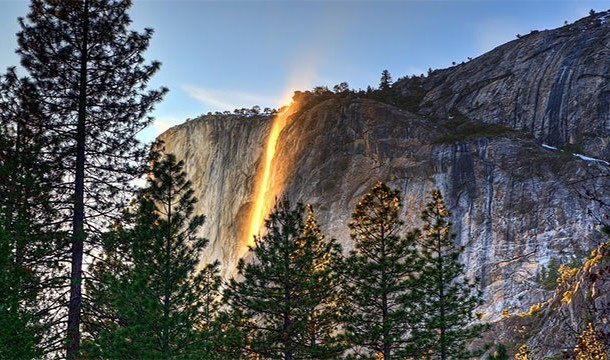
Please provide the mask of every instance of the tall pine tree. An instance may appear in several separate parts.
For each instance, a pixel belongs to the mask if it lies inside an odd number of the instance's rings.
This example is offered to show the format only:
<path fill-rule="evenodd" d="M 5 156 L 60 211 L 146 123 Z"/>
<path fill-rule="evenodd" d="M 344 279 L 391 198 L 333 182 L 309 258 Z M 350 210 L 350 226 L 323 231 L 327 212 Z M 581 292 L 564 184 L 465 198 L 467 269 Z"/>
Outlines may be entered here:
<path fill-rule="evenodd" d="M 417 297 L 417 293 L 413 291 L 418 269 L 414 233 L 403 236 L 404 227 L 399 215 L 402 206 L 399 190 L 391 190 L 385 183 L 379 182 L 365 194 L 355 208 L 349 225 L 355 248 L 345 260 L 344 271 L 345 276 L 344 291 L 346 299 L 343 315 L 347 341 L 354 346 L 351 352 L 354 357 L 387 359 L 410 356 L 413 349 L 409 334 L 416 323 L 416 313 L 411 310 L 411 304 Z"/>
<path fill-rule="evenodd" d="M 253 260 L 247 264 L 242 258 L 238 265 L 238 274 L 243 280 L 231 280 L 225 292 L 226 301 L 242 319 L 236 322 L 242 333 L 247 334 L 247 348 L 243 350 L 267 358 L 295 359 L 300 358 L 336 358 L 342 350 L 335 337 L 337 324 L 334 314 L 338 302 L 337 293 L 338 278 L 335 268 L 340 259 L 341 250 L 336 241 L 322 237 L 310 207 L 306 221 L 304 221 L 304 207 L 300 204 L 291 209 L 287 201 L 278 203 L 266 222 L 266 235 L 255 238 L 255 246 L 249 249 Z"/>
<path fill-rule="evenodd" d="M 422 296 L 417 303 L 417 310 L 425 316 L 421 326 L 413 335 L 418 339 L 420 350 L 418 356 L 433 359 L 453 359 L 468 358 L 464 345 L 481 331 L 481 326 L 472 323 L 476 320 L 475 308 L 481 303 L 479 292 L 475 289 L 475 285 L 465 280 L 464 267 L 459 261 L 460 251 L 452 241 L 454 237 L 451 231 L 450 214 L 446 207 L 442 196 L 439 190 L 432 190 L 431 198 L 422 214 L 423 226 L 419 242 L 423 264 L 419 285 L 422 290 Z"/>
<path fill-rule="evenodd" d="M 143 33 L 127 30 L 131 21 L 127 13 L 132 1 L 99 0 L 57 1 L 51 0 L 33 0 L 27 19 L 20 18 L 21 32 L 17 34 L 22 67 L 27 71 L 40 96 L 38 101 L 44 114 L 50 118 L 47 128 L 51 134 L 60 138 L 63 146 L 63 156 L 57 160 L 57 166 L 64 170 L 68 191 L 63 199 L 70 208 L 64 214 L 71 229 L 70 246 L 69 302 L 67 306 L 67 358 L 74 358 L 79 351 L 82 296 L 83 258 L 91 248 L 88 235 L 104 226 L 104 219 L 123 208 L 126 197 L 121 194 L 128 186 L 128 182 L 140 173 L 146 150 L 138 144 L 135 135 L 152 121 L 147 114 L 162 97 L 166 90 L 146 91 L 146 84 L 159 67 L 159 63 L 145 64 L 142 54 L 148 46 L 152 33 L 152 29 L 145 29 Z"/>
<path fill-rule="evenodd" d="M 53 154 L 56 148 L 54 140 L 47 135 L 43 125 L 46 119 L 40 111 L 36 98 L 35 88 L 26 80 L 18 79 L 12 68 L 0 81 L 0 200 L 0 221 L 3 233 L 0 249 L 2 260 L 0 284 L 6 303 L 0 306 L 0 317 L 2 325 L 0 358 L 21 358 L 53 351 L 61 346 L 60 339 L 50 336 L 53 332 L 47 329 L 56 327 L 56 310 L 58 296 L 51 297 L 49 289 L 58 284 L 54 281 L 61 255 L 61 247 L 58 242 L 60 231 L 56 219 L 57 211 L 53 204 L 54 194 L 60 193 L 61 172 L 56 171 Z M 17 318 L 9 314 L 21 314 Z"/>
<path fill-rule="evenodd" d="M 183 162 L 177 162 L 172 154 L 153 161 L 146 188 L 141 190 L 134 210 L 127 213 L 123 222 L 112 232 L 106 235 L 104 256 L 96 266 L 97 282 L 89 283 L 93 306 L 84 308 L 92 313 L 98 322 L 91 331 L 96 336 L 83 347 L 89 356 L 100 356 L 104 358 L 210 358 L 214 347 L 205 343 L 210 337 L 211 324 L 219 308 L 219 290 L 220 282 L 218 261 L 198 270 L 199 260 L 207 240 L 195 236 L 205 219 L 202 215 L 193 216 L 194 203 L 193 192 L 183 170 Z"/>

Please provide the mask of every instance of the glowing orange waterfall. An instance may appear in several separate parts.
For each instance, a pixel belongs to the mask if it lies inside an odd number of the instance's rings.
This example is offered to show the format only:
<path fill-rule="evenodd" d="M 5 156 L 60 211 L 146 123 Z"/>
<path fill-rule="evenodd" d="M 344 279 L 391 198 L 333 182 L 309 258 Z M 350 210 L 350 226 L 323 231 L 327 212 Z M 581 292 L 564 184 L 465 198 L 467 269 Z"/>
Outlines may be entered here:
<path fill-rule="evenodd" d="M 268 137 L 264 155 L 264 162 L 262 172 L 258 177 L 255 194 L 255 202 L 251 210 L 250 219 L 248 230 L 245 235 L 244 246 L 244 252 L 246 246 L 253 245 L 253 236 L 258 235 L 261 227 L 270 209 L 271 201 L 273 201 L 273 197 L 277 195 L 275 189 L 271 189 L 272 167 L 277 146 L 277 142 L 280 134 L 286 124 L 290 107 L 285 107 L 283 111 L 277 114 L 273 121 L 272 127 Z"/>

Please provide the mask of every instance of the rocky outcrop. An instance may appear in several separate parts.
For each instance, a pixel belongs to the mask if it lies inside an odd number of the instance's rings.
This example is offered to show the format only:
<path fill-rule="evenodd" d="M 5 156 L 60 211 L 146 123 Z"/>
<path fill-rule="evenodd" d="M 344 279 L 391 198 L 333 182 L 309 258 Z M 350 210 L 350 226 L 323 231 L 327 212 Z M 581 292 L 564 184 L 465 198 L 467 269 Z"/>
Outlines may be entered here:
<path fill-rule="evenodd" d="M 405 218 L 409 226 L 418 226 L 422 207 L 430 190 L 440 187 L 451 211 L 456 244 L 464 248 L 462 259 L 471 278 L 478 278 L 485 297 L 482 309 L 488 321 L 499 318 L 503 308 L 515 312 L 525 311 L 533 304 L 546 299 L 553 293 L 540 283 L 541 270 L 552 261 L 564 264 L 589 252 L 603 237 L 597 230 L 597 204 L 579 197 L 579 189 L 608 186 L 608 177 L 591 178 L 592 169 L 606 168 L 606 163 L 553 148 L 545 144 L 580 146 L 582 152 L 602 160 L 609 160 L 610 102 L 607 82 L 610 65 L 606 12 L 553 31 L 534 32 L 467 63 L 431 73 L 429 77 L 398 80 L 393 91 L 403 97 L 392 105 L 344 93 L 320 99 L 297 96 L 278 139 L 270 172 L 266 209 L 277 195 L 312 204 L 325 233 L 340 240 L 346 250 L 352 247 L 347 224 L 356 202 L 379 179 L 403 191 Z M 273 118 L 262 116 L 204 116 L 173 128 L 161 135 L 167 151 L 184 160 L 198 200 L 196 211 L 208 217 L 201 234 L 211 240 L 203 260 L 221 260 L 224 276 L 231 276 L 248 243 L 248 224 Z"/>
<path fill-rule="evenodd" d="M 504 125 L 516 129 L 529 131 L 540 141 L 561 147 L 571 144 L 577 144 L 585 151 L 597 157 L 609 158 L 610 154 L 609 142 L 610 138 L 610 20 L 608 12 L 601 12 L 554 30 L 534 31 L 467 62 L 447 69 L 434 71 L 420 83 L 420 79 L 404 79 L 397 84 L 406 95 L 421 85 L 424 95 L 419 103 L 421 112 L 434 116 L 446 117 L 453 109 L 457 109 L 473 120 Z"/>
<path fill-rule="evenodd" d="M 484 337 L 489 342 L 504 343 L 513 353 L 522 345 L 527 345 L 534 359 L 573 359 L 578 337 L 590 322 L 604 340 L 610 338 L 610 325 L 608 321 L 610 314 L 610 243 L 602 243 L 595 249 L 591 253 L 582 266 L 566 270 L 560 280 L 554 293 L 548 299 L 532 306 L 529 311 L 511 316 L 494 323 Z"/>

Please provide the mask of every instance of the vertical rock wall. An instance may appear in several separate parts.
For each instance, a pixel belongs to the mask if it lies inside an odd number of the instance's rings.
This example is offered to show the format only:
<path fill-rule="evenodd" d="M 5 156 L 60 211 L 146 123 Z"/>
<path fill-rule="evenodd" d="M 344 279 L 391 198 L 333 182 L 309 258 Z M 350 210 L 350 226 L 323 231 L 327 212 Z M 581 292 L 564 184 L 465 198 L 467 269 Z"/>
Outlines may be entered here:
<path fill-rule="evenodd" d="M 158 137 L 164 142 L 166 152 L 176 154 L 177 158 L 185 161 L 185 169 L 195 191 L 194 196 L 199 200 L 195 206 L 195 212 L 207 216 L 201 235 L 209 240 L 209 244 L 205 251 L 203 260 L 207 262 L 217 259 L 222 260 L 222 275 L 227 276 L 232 275 L 237 262 L 245 250 L 242 233 L 246 227 L 253 198 L 256 179 L 272 118 L 265 117 L 247 118 L 229 115 L 230 116 L 209 116 L 189 121 L 179 126 L 171 128 Z"/>
<path fill-rule="evenodd" d="M 403 191 L 406 220 L 410 227 L 419 225 L 419 215 L 430 191 L 437 187 L 443 191 L 453 216 L 456 243 L 465 248 L 463 258 L 469 277 L 479 277 L 486 303 L 483 309 L 489 319 L 497 317 L 503 308 L 521 311 L 548 295 L 535 279 L 541 268 L 552 258 L 566 263 L 574 256 L 580 256 L 594 246 L 598 236 L 593 219 L 586 215 L 591 206 L 578 197 L 571 183 L 586 174 L 588 162 L 541 147 L 535 140 L 517 132 L 510 132 L 502 136 L 478 138 L 450 143 L 437 143 L 442 132 L 432 122 L 391 106 L 369 100 L 345 100 L 331 99 L 307 110 L 294 113 L 280 135 L 272 172 L 272 188 L 277 190 L 276 197 L 284 194 L 292 201 L 312 203 L 324 231 L 342 242 L 346 250 L 352 247 L 348 227 L 351 212 L 360 197 L 377 181 L 382 180 Z M 186 161 L 186 169 L 200 199 L 197 210 L 209 218 L 202 233 L 212 241 L 204 260 L 221 259 L 225 275 L 233 274 L 235 265 L 242 254 L 241 231 L 252 201 L 255 178 L 270 124 L 269 119 L 250 119 L 238 117 L 197 119 L 172 129 L 163 135 L 167 149 Z"/>
<path fill-rule="evenodd" d="M 285 195 L 291 200 L 312 203 L 324 231 L 341 241 L 346 250 L 352 248 L 347 225 L 356 202 L 378 180 L 384 181 L 403 192 L 407 224 L 416 226 L 428 193 L 436 187 L 441 189 L 452 212 L 456 243 L 464 248 L 463 259 L 469 276 L 479 278 L 485 299 L 484 311 L 490 319 L 497 318 L 502 310 L 522 311 L 549 295 L 536 278 L 552 258 L 561 264 L 583 256 L 601 239 L 596 227 L 596 204 L 585 202 L 578 194 L 577 187 L 593 186 L 584 182 L 603 162 L 578 160 L 571 152 L 544 148 L 542 143 L 575 149 L 603 160 L 610 160 L 610 14 L 603 12 L 555 30 L 533 32 L 466 63 L 447 69 L 434 71 L 424 78 L 404 78 L 393 85 L 394 92 L 404 96 L 410 108 L 417 109 L 417 115 L 383 103 L 338 95 L 321 103 L 311 102 L 304 107 L 291 109 L 287 124 L 280 134 L 271 172 L 269 197 Z M 202 234 L 211 241 L 203 260 L 222 260 L 224 276 L 232 275 L 238 260 L 245 250 L 244 233 L 251 209 L 256 181 L 272 119 L 267 117 L 206 116 L 173 128 L 159 137 L 166 142 L 166 150 L 183 160 L 199 201 L 196 211 L 208 216 Z M 457 114 L 462 121 L 499 124 L 511 129 L 492 136 L 481 134 L 464 134 L 441 123 Z M 607 189 L 608 177 L 590 180 Z"/>
<path fill-rule="evenodd" d="M 608 12 L 602 12 L 557 29 L 532 32 L 465 63 L 446 69 L 433 71 L 423 82 L 425 94 L 421 102 L 421 112 L 446 118 L 452 109 L 458 110 L 473 120 L 504 125 L 516 129 L 529 131 L 539 140 L 560 147 L 570 144 L 578 144 L 584 151 L 597 157 L 610 158 L 610 120 L 610 16 Z M 404 79 L 396 84 L 404 93 L 408 92 L 410 80 Z"/>

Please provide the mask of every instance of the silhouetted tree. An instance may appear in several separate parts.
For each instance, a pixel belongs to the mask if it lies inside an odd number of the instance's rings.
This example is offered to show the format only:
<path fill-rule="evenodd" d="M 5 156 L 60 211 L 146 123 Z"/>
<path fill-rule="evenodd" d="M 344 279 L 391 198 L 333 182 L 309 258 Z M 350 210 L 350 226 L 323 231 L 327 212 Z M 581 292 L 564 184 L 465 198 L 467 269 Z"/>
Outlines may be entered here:
<path fill-rule="evenodd" d="M 94 300 L 91 311 L 101 311 L 92 318 L 102 320 L 92 332 L 97 336 L 84 346 L 90 356 L 100 356 L 104 358 L 209 358 L 214 352 L 214 347 L 208 340 L 212 338 L 211 325 L 219 309 L 219 263 L 215 262 L 197 270 L 201 253 L 208 241 L 196 235 L 204 220 L 202 215 L 193 216 L 195 200 L 190 184 L 183 170 L 183 163 L 170 154 L 154 161 L 148 178 L 147 185 L 139 194 L 135 210 L 126 214 L 124 221 L 117 229 L 106 236 L 105 251 L 96 273 L 98 282 L 90 284 L 91 295 Z"/>
<path fill-rule="evenodd" d="M 380 82 L 379 87 L 380 90 L 389 90 L 392 84 L 392 79 L 390 74 L 388 70 L 383 70 L 381 74 Z"/>
<path fill-rule="evenodd" d="M 0 359 L 24 359 L 40 357 L 42 351 L 37 346 L 40 336 L 41 329 L 37 326 L 35 316 L 30 306 L 36 294 L 24 293 L 24 284 L 34 283 L 33 275 L 28 268 L 16 263 L 14 257 L 14 244 L 4 226 L 0 222 L 0 270 L 0 290 L 3 294 L 0 298 Z"/>
<path fill-rule="evenodd" d="M 340 93 L 344 93 L 348 91 L 349 91 L 349 84 L 346 82 L 341 82 L 333 87 L 333 89 L 334 93 L 338 94 Z"/>
<path fill-rule="evenodd" d="M 145 64 L 142 54 L 148 46 L 153 30 L 147 29 L 142 33 L 127 30 L 131 21 L 127 13 L 132 1 L 96 0 L 62 1 L 46 0 L 33 0 L 26 20 L 20 17 L 21 31 L 18 35 L 18 53 L 21 57 L 21 63 L 38 89 L 40 109 L 49 118 L 48 129 L 62 139 L 64 156 L 56 165 L 66 171 L 66 180 L 70 180 L 69 193 L 64 200 L 73 207 L 64 213 L 71 225 L 70 264 L 69 285 L 70 289 L 67 319 L 67 358 L 74 358 L 79 351 L 82 296 L 82 265 L 89 233 L 97 231 L 105 217 L 124 207 L 125 196 L 120 193 L 128 187 L 128 182 L 141 172 L 146 149 L 138 144 L 135 135 L 152 121 L 146 115 L 162 97 L 166 90 L 146 91 L 146 84 L 159 67 L 159 63 Z"/>
<path fill-rule="evenodd" d="M 59 244 L 61 237 L 56 217 L 57 210 L 53 202 L 54 195 L 61 192 L 61 172 L 57 171 L 54 160 L 55 140 L 47 134 L 43 125 L 46 119 L 41 113 L 36 98 L 35 89 L 30 82 L 18 79 L 12 68 L 0 81 L 0 200 L 0 222 L 3 234 L 0 243 L 1 272 L 0 279 L 0 332 L 0 358 L 25 358 L 38 357 L 61 346 L 60 339 L 53 337 L 57 322 L 56 302 L 61 295 L 51 296 L 50 289 L 57 285 L 56 277 L 62 257 Z"/>

